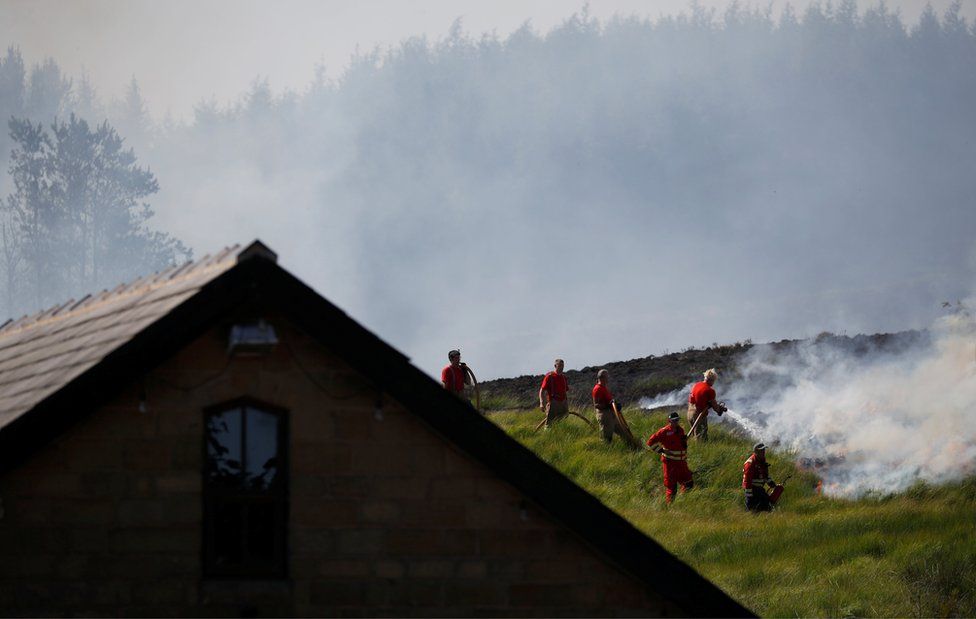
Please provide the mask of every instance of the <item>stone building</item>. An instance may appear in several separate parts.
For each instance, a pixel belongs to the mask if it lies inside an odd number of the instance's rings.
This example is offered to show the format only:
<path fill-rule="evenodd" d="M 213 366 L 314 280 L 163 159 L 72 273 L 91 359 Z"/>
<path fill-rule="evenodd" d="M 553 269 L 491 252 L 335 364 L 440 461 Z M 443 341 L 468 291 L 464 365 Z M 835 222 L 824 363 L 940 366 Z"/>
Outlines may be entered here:
<path fill-rule="evenodd" d="M 235 248 L 0 327 L 0 615 L 329 615 L 462 616 L 743 615 L 749 612 L 409 363 L 407 359 L 276 264 L 275 253 L 257 241 L 244 250 Z"/>

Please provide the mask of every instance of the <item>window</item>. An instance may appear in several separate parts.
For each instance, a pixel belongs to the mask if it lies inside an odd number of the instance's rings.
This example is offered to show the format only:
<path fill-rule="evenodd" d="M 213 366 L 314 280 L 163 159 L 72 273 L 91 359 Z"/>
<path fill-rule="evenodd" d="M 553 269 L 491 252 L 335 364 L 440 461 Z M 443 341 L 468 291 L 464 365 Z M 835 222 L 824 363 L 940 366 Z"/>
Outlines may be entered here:
<path fill-rule="evenodd" d="M 205 410 L 204 519 L 204 576 L 273 577 L 286 576 L 287 478 L 285 429 L 286 411 L 248 399 L 242 399 Z"/>

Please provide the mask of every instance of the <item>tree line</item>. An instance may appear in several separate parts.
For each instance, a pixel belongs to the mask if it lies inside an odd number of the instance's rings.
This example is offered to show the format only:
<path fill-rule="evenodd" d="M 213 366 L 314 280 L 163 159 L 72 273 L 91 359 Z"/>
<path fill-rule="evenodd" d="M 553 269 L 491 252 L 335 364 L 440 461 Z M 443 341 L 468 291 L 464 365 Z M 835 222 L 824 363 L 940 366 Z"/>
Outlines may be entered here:
<path fill-rule="evenodd" d="M 51 61 L 10 79 L 11 53 L 0 69 L 0 113 L 44 123 L 69 123 L 72 110 L 94 133 L 106 117 L 161 181 L 152 206 L 174 224 L 172 234 L 193 246 L 205 242 L 204 231 L 231 231 L 238 241 L 254 232 L 245 222 L 260 222 L 262 239 L 286 238 L 298 264 L 308 265 L 312 285 L 328 284 L 329 295 L 380 332 L 404 334 L 394 343 L 435 359 L 437 333 L 470 331 L 461 323 L 507 324 L 538 312 L 528 300 L 540 295 L 565 310 L 553 320 L 579 321 L 598 312 L 623 333 L 637 333 L 644 320 L 632 309 L 697 294 L 697 276 L 721 268 L 710 289 L 730 307 L 760 300 L 756 314 L 772 320 L 794 315 L 815 324 L 829 308 L 808 303 L 771 315 L 777 301 L 824 289 L 898 288 L 907 272 L 934 289 L 905 292 L 907 299 L 959 294 L 931 273 L 960 282 L 972 242 L 976 123 L 976 33 L 957 3 L 940 16 L 929 9 L 912 25 L 881 3 L 860 12 L 853 0 L 780 11 L 733 4 L 723 13 L 693 4 L 682 14 L 658 17 L 623 16 L 600 22 L 582 11 L 544 34 L 527 25 L 506 36 L 467 34 L 459 23 L 440 40 L 409 39 L 391 48 L 358 54 L 336 75 L 321 66 L 315 79 L 300 91 L 275 92 L 261 79 L 232 103 L 201 101 L 187 120 L 150 119 L 134 79 L 121 101 L 104 104 L 84 79 L 67 80 Z M 614 304 L 579 294 L 541 266 L 561 256 L 571 260 L 571 281 L 601 281 L 618 296 Z M 648 331 L 639 337 L 610 334 L 604 340 L 633 342 L 632 354 L 646 354 L 651 340 L 674 348 L 691 344 Z M 910 302 L 868 305 L 868 294 L 844 296 L 860 317 L 907 311 Z M 457 307 L 430 307 L 429 298 L 455 298 Z M 9 157 L 11 137 L 2 135 L 0 157 Z M 17 102 L 37 101 L 10 113 L 10 91 Z M 706 318 L 689 307 L 687 321 L 699 324 Z M 447 247 L 464 247 L 445 259 Z"/>

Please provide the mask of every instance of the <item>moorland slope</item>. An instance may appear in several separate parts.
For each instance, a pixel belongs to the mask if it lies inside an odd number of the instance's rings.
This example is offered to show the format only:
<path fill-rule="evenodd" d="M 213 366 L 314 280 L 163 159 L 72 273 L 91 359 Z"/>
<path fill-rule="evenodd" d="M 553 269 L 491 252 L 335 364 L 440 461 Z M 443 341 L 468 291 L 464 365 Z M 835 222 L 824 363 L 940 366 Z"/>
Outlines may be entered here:
<path fill-rule="evenodd" d="M 741 468 L 751 449 L 750 440 L 722 424 L 711 430 L 708 444 L 691 444 L 688 463 L 695 473 L 695 488 L 668 505 L 664 503 L 659 461 L 649 452 L 631 452 L 618 439 L 608 446 L 578 418 L 570 417 L 548 430 L 534 430 L 536 417 L 520 410 L 489 413 L 489 419 L 750 609 L 763 616 L 919 616 L 976 616 L 976 476 L 941 488 L 919 483 L 903 493 L 848 500 L 825 497 L 818 492 L 816 472 L 798 469 L 788 453 L 770 451 L 771 475 L 778 481 L 792 474 L 779 506 L 773 513 L 751 514 L 742 507 Z M 630 408 L 624 411 L 637 438 L 644 438 L 665 423 L 666 408 L 647 411 Z"/>

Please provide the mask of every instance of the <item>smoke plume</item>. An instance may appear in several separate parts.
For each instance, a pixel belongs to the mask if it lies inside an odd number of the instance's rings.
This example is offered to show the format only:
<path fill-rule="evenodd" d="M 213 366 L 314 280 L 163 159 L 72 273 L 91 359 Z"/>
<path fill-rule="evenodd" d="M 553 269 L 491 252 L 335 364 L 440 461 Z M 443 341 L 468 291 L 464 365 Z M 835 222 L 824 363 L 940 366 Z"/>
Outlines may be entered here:
<path fill-rule="evenodd" d="M 823 337 L 787 346 L 768 344 L 753 347 L 737 361 L 737 378 L 724 389 L 718 384 L 719 397 L 731 408 L 718 422 L 733 423 L 755 440 L 761 440 L 793 454 L 801 464 L 816 469 L 827 495 L 854 497 L 870 492 L 885 493 L 899 492 L 918 481 L 939 484 L 976 473 L 976 319 L 961 305 L 952 314 L 939 319 L 926 335 L 895 337 L 894 345 L 882 339 Z M 642 403 L 647 407 L 674 405 L 686 401 L 687 388 Z"/>

